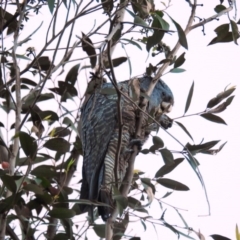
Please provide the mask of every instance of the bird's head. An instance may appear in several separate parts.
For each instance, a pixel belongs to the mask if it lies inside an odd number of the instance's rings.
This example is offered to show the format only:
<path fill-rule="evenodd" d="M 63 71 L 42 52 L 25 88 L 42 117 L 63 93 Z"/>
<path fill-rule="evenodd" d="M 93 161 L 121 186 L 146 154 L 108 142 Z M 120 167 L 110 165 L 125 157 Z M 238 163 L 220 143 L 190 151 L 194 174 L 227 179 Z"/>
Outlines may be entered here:
<path fill-rule="evenodd" d="M 171 111 L 174 104 L 174 98 L 172 92 L 165 82 L 164 82 L 161 80 L 159 80 L 156 85 L 150 97 L 149 102 L 148 108 L 148 112 L 156 111 L 159 114 L 172 112 Z M 143 91 L 147 91 L 152 79 L 151 77 L 144 77 L 140 79 L 139 78 L 140 84 L 140 86 Z"/>
<path fill-rule="evenodd" d="M 162 112 L 163 113 L 167 113 L 171 112 L 172 108 L 174 104 L 174 98 L 172 92 L 168 86 L 161 80 L 159 80 L 157 84 L 157 91 L 160 92 L 161 99 L 160 100 L 160 106 L 159 106 Z"/>

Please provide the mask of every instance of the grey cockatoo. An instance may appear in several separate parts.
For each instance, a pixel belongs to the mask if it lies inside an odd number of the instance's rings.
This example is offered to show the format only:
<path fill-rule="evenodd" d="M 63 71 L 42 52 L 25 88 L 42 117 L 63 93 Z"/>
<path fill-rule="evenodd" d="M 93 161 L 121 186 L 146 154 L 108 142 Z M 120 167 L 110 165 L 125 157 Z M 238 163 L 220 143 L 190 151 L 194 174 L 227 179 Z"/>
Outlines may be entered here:
<path fill-rule="evenodd" d="M 113 207 L 113 202 L 112 195 L 115 184 L 114 167 L 117 148 L 119 131 L 117 94 L 104 94 L 101 89 L 114 88 L 111 83 L 104 83 L 101 88 L 96 90 L 90 97 L 81 109 L 81 115 L 80 134 L 83 148 L 82 184 L 81 189 L 80 198 L 89 200 L 103 202 Z M 118 166 L 118 186 L 120 187 L 128 166 L 128 161 L 131 155 L 130 147 L 135 135 L 136 128 L 137 107 L 122 95 L 121 106 L 123 127 L 122 136 L 122 141 Z M 160 79 L 156 85 L 150 97 L 146 111 L 150 115 L 154 117 L 165 128 L 169 127 L 171 123 L 164 113 L 170 112 L 174 101 L 173 95 L 169 87 Z M 141 96 L 132 91 L 137 88 L 142 92 L 146 92 L 152 79 L 151 77 L 144 77 L 138 79 L 125 81 L 118 83 L 119 89 L 136 102 L 139 103 Z M 149 121 L 148 117 L 144 116 L 142 126 L 141 141 L 144 142 L 147 138 L 152 130 L 156 130 L 157 125 Z M 98 206 L 99 214 L 105 222 L 110 215 L 113 208 L 108 207 Z M 87 210 L 90 206 L 79 205 L 83 212 Z"/>

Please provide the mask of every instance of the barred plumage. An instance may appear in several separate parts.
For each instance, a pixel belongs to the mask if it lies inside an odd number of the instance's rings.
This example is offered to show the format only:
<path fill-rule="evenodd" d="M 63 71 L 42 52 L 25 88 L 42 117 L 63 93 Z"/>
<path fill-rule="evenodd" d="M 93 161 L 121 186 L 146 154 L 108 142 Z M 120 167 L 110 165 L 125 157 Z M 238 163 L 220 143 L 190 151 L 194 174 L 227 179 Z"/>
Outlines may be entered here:
<path fill-rule="evenodd" d="M 94 92 L 82 108 L 80 134 L 83 146 L 83 151 L 84 155 L 83 159 L 82 176 L 81 199 L 88 199 L 92 201 L 99 201 L 107 204 L 111 206 L 113 205 L 112 195 L 113 187 L 115 183 L 114 170 L 115 160 L 118 142 L 119 128 L 117 105 L 117 94 L 105 95 L 98 92 Z M 128 149 L 131 142 L 134 138 L 136 121 L 136 107 L 128 100 L 122 96 L 121 105 L 123 126 L 122 141 L 118 166 L 118 174 L 117 178 L 120 186 L 126 172 L 128 165 L 128 160 L 130 156 Z M 173 96 L 171 90 L 163 81 L 159 80 L 151 96 L 148 104 L 147 111 L 150 115 L 155 117 L 159 121 L 163 119 L 162 111 L 167 110 L 173 105 Z M 142 133 L 141 140 L 145 141 L 149 134 L 156 126 L 153 124 L 149 125 L 148 117 L 144 116 L 142 127 Z M 132 98 L 132 89 L 131 85 L 133 80 L 128 80 L 118 84 L 120 89 L 128 96 Z M 144 77 L 137 80 L 140 87 L 141 91 L 146 91 L 152 79 L 149 77 Z M 104 221 L 111 215 L 111 208 L 103 207 L 99 207 L 99 213 Z M 113 88 L 112 83 L 104 83 L 102 88 Z M 81 204 L 82 211 L 86 211 L 87 207 Z M 165 125 L 168 125 L 167 120 Z M 138 103 L 140 99 L 139 95 Z"/>

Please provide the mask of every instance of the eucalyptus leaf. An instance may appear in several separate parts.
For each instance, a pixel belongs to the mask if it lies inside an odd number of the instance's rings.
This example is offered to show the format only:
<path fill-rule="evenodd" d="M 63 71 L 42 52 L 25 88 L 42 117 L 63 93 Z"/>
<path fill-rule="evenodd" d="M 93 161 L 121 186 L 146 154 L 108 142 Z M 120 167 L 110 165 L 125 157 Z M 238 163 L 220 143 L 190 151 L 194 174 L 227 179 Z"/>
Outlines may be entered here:
<path fill-rule="evenodd" d="M 52 15 L 53 13 L 55 0 L 49 0 L 47 1 L 49 9 Z"/>
<path fill-rule="evenodd" d="M 89 57 L 90 59 L 91 66 L 93 69 L 96 65 L 97 60 L 95 48 L 94 49 L 93 44 L 90 38 L 82 32 L 82 36 L 83 40 L 82 41 L 82 45 L 83 51 L 85 51 Z"/>
<path fill-rule="evenodd" d="M 24 152 L 27 157 L 34 157 L 35 154 L 36 156 L 37 150 L 37 146 L 36 139 L 35 139 L 28 134 L 29 133 L 24 132 L 20 131 L 22 132 L 19 132 L 19 137 L 21 146 Z"/>
<path fill-rule="evenodd" d="M 188 49 L 188 45 L 187 40 L 185 33 L 181 27 L 174 19 L 169 16 L 172 21 L 177 29 L 178 33 L 179 41 L 180 43 L 184 48 Z"/>
<path fill-rule="evenodd" d="M 157 182 L 165 187 L 175 190 L 180 191 L 187 191 L 190 189 L 187 186 L 181 183 L 171 179 L 163 178 L 158 179 L 156 180 Z"/>
<path fill-rule="evenodd" d="M 203 113 L 205 114 L 201 114 L 200 116 L 208 120 L 216 123 L 223 124 L 227 125 L 225 121 L 221 118 L 220 117 L 210 113 Z"/>
<path fill-rule="evenodd" d="M 194 141 L 191 135 L 185 126 L 181 123 L 177 121 L 174 121 L 178 126 L 182 128 L 182 129 L 192 140 L 193 141 Z"/>
<path fill-rule="evenodd" d="M 156 178 L 162 177 L 167 174 L 174 170 L 184 159 L 185 158 L 177 158 L 179 159 L 175 159 L 173 163 L 174 164 L 169 165 L 165 165 L 163 166 L 156 172 L 155 177 Z"/>
<path fill-rule="evenodd" d="M 60 208 L 54 207 L 53 209 L 48 212 L 48 215 L 55 218 L 62 219 L 67 218 L 71 218 L 75 216 L 76 215 L 75 211 L 71 210 L 72 209 Z"/>
<path fill-rule="evenodd" d="M 12 193 L 16 193 L 17 187 L 16 182 L 15 184 L 14 176 L 4 175 L 0 177 L 2 178 L 1 179 L 3 183 L 3 186 L 7 187 L 7 189 L 9 189 Z"/>
<path fill-rule="evenodd" d="M 185 61 L 185 52 L 183 52 L 176 60 L 174 63 L 174 68 L 177 68 L 181 66 Z"/>
<path fill-rule="evenodd" d="M 172 69 L 168 72 L 175 73 L 181 73 L 187 71 L 185 69 L 179 68 L 174 68 Z"/>
<path fill-rule="evenodd" d="M 237 24 L 232 20 L 230 20 L 231 30 L 232 28 L 232 34 L 233 40 L 236 45 L 238 45 L 237 40 L 239 37 L 239 32 Z"/>
<path fill-rule="evenodd" d="M 193 82 L 188 94 L 187 101 L 186 102 L 184 114 L 187 112 L 191 103 L 192 98 L 194 89 L 194 82 Z"/>
<path fill-rule="evenodd" d="M 209 236 L 211 237 L 215 240 L 232 240 L 228 238 L 221 235 L 215 234 Z"/>
<path fill-rule="evenodd" d="M 54 138 L 47 141 L 43 146 L 51 150 L 56 151 L 62 153 L 68 152 L 70 149 L 70 143 L 64 139 L 59 137 L 55 138 Z"/>
<path fill-rule="evenodd" d="M 163 160 L 166 165 L 170 165 L 174 164 L 174 160 L 173 155 L 169 150 L 165 148 L 166 149 L 162 149 L 158 151 L 161 153 Z"/>

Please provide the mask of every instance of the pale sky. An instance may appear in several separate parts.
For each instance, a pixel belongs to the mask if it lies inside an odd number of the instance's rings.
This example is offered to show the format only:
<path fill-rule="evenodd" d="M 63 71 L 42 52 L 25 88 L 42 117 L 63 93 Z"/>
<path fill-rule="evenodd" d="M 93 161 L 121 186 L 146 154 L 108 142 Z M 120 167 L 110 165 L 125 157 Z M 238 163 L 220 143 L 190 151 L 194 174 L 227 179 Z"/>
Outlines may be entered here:
<path fill-rule="evenodd" d="M 178 120 L 185 125 L 193 137 L 196 145 L 200 143 L 204 137 L 204 142 L 215 140 L 221 140 L 218 146 L 227 141 L 228 143 L 218 155 L 212 156 L 200 154 L 195 157 L 200 163 L 200 170 L 205 182 L 211 207 L 211 216 L 198 217 L 209 213 L 203 189 L 192 169 L 186 161 L 181 164 L 171 173 L 165 176 L 187 185 L 191 190 L 187 192 L 175 192 L 163 201 L 177 207 L 188 211 L 180 211 L 189 226 L 203 234 L 207 239 L 213 239 L 207 236 L 214 234 L 219 234 L 234 240 L 236 223 L 240 228 L 240 194 L 238 193 L 240 184 L 240 161 L 238 153 L 238 144 L 240 140 L 239 113 L 240 105 L 239 88 L 234 93 L 235 97 L 231 105 L 223 112 L 218 115 L 224 119 L 228 125 L 216 124 L 208 121 L 199 116 L 195 116 Z M 219 22 L 215 20 L 205 26 L 205 37 L 202 33 L 202 28 L 198 28 L 192 31 L 187 38 L 189 50 L 181 48 L 178 55 L 185 51 L 186 62 L 181 66 L 187 72 L 177 74 L 169 73 L 161 78 L 170 86 L 175 97 L 175 105 L 169 116 L 173 118 L 183 116 L 187 95 L 193 81 L 195 82 L 195 87 L 192 102 L 187 114 L 197 113 L 205 109 L 208 101 L 222 91 L 227 85 L 239 87 L 239 66 L 240 48 L 233 43 L 218 44 L 207 46 L 210 41 L 216 36 L 213 30 L 222 23 L 228 23 L 228 16 L 222 16 Z M 141 51 L 137 48 L 132 46 L 126 48 L 132 64 L 132 76 L 144 73 L 149 63 L 158 63 L 160 57 L 148 58 L 145 50 Z M 145 177 L 154 177 L 155 172 L 164 164 L 160 156 L 138 154 L 135 168 L 145 172 Z M 190 9 L 186 1 L 172 0 L 172 7 L 167 11 L 184 29 L 190 13 Z M 141 240 L 157 239 L 155 231 L 149 223 L 145 233 L 141 223 L 137 223 L 128 228 L 126 234 L 141 236 Z M 94 26 L 94 17 L 99 21 L 102 15 L 94 15 L 79 20 L 75 29 L 75 34 L 81 36 L 81 30 L 86 34 Z M 197 16 L 207 18 L 215 14 L 213 9 L 220 1 L 213 1 L 202 0 L 204 7 L 198 7 Z M 169 131 L 185 145 L 188 142 L 193 143 L 188 137 L 178 126 L 174 125 Z M 160 130 L 160 136 L 169 150 L 182 150 L 180 146 L 164 132 Z M 126 63 L 115 69 L 116 76 L 118 81 L 129 79 L 129 71 L 128 64 Z M 33 38 L 34 42 L 29 43 L 19 50 L 23 53 L 28 46 L 36 46 L 36 51 L 40 51 L 43 40 L 42 29 Z M 174 210 L 169 207 L 165 215 L 167 223 L 184 226 Z M 46 11 L 35 17 L 36 21 L 29 27 L 29 31 L 33 31 L 39 24 L 42 18 L 46 27 L 51 14 Z M 171 231 L 163 227 L 157 227 L 159 239 L 170 240 L 178 238 Z M 155 218 L 160 218 L 161 212 L 157 202 L 153 202 L 150 212 Z M 81 71 L 79 79 L 79 86 L 85 86 L 86 78 L 89 74 L 90 69 Z M 177 32 L 163 40 L 168 45 L 173 47 L 177 38 Z M 115 57 L 125 56 L 124 51 L 119 44 L 114 54 Z M 83 57 L 87 55 L 77 48 L 72 58 Z M 172 190 L 159 186 L 159 196 L 163 196 L 167 192 Z M 85 60 L 80 63 L 89 65 L 89 61 Z M 75 62 L 66 67 L 66 75 L 68 67 L 79 63 Z M 81 165 L 77 170 L 77 174 L 81 174 Z M 143 148 L 152 145 L 150 140 Z M 55 76 L 56 80 L 61 80 L 65 78 Z M 230 16 L 235 15 L 232 10 Z M 66 104 L 73 104 L 69 100 Z M 126 18 L 131 19 L 127 13 Z M 181 156 L 175 154 L 175 158 Z"/>

